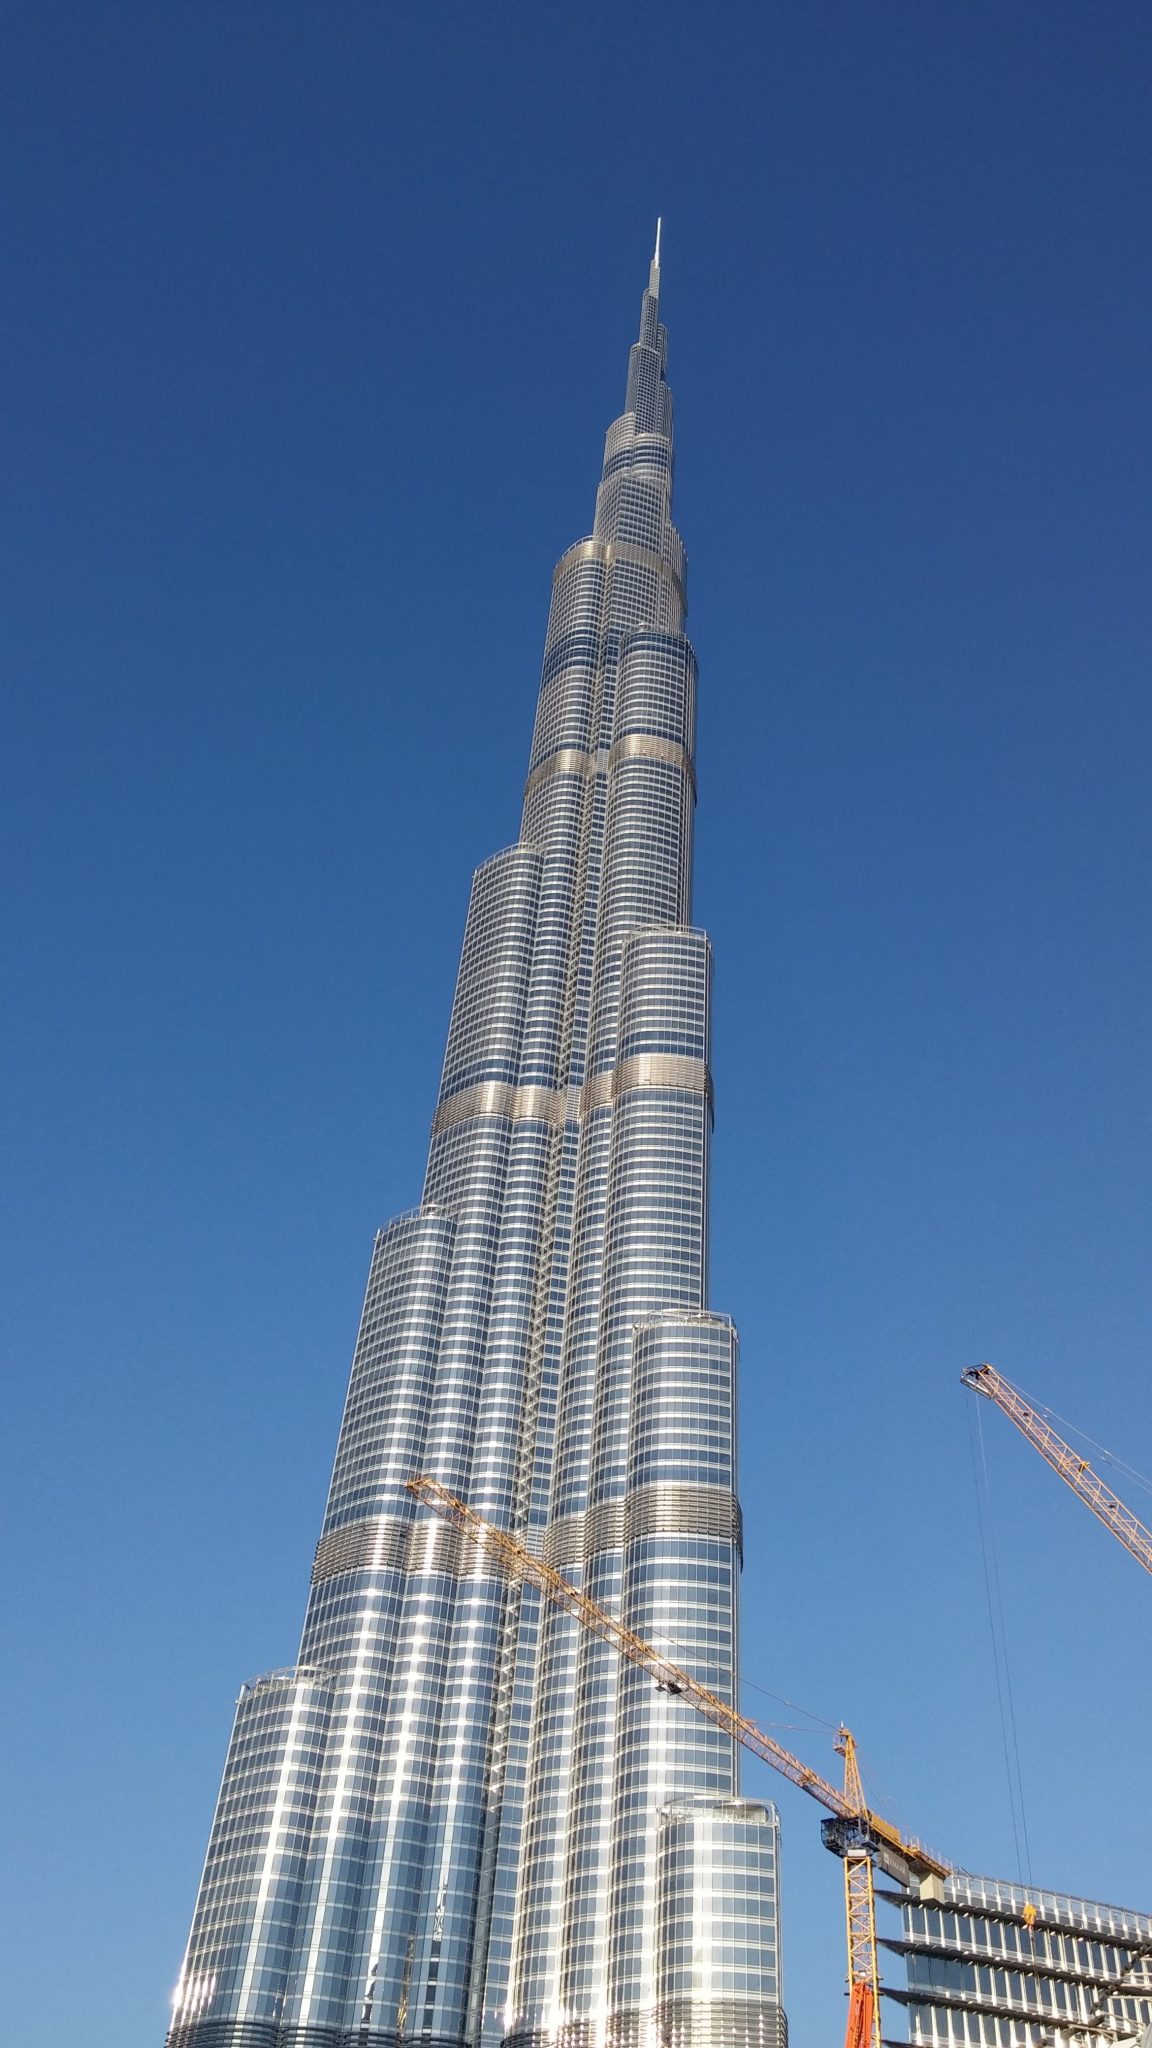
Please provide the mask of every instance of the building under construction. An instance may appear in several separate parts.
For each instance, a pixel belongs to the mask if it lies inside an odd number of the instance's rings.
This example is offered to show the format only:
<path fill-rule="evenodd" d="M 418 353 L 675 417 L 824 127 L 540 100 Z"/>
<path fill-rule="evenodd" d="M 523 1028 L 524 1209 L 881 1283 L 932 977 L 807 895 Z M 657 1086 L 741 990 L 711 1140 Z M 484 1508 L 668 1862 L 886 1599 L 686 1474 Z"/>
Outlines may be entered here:
<path fill-rule="evenodd" d="M 919 1897 L 890 1891 L 880 1894 L 901 1910 L 902 1939 L 882 1939 L 882 1946 L 905 1959 L 906 1990 L 885 1984 L 886 1998 L 906 2007 L 906 2032 L 902 2037 L 886 2026 L 885 2041 L 909 2048 L 1086 2048 L 1086 2044 L 1142 2041 L 1152 2048 L 1152 1915 L 959 1872 L 921 1885 Z"/>

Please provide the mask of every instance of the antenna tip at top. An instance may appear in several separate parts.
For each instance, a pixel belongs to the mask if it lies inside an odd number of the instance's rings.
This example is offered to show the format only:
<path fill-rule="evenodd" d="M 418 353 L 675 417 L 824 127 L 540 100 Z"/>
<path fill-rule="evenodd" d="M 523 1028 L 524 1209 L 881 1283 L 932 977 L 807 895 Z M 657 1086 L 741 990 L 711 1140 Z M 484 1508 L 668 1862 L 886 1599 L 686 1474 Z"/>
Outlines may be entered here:
<path fill-rule="evenodd" d="M 655 244 L 653 258 L 653 266 L 659 269 L 660 261 L 662 222 L 662 217 L 658 217 L 656 227 Z"/>

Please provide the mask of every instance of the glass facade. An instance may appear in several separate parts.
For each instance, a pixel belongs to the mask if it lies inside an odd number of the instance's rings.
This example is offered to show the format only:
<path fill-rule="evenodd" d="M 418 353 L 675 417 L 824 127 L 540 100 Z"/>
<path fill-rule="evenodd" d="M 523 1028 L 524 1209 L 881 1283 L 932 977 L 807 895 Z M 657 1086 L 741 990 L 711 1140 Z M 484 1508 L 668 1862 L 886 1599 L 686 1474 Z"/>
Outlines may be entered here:
<path fill-rule="evenodd" d="M 739 1798 L 734 1743 L 530 1590 L 507 1585 L 452 1528 L 415 1508 L 404 1481 L 425 1471 L 528 1543 L 723 1697 L 735 1701 L 740 1523 L 736 1484 L 734 1328 L 707 1307 L 707 1188 L 712 1127 L 710 946 L 691 925 L 696 662 L 685 635 L 685 555 L 671 519 L 672 413 L 654 262 L 630 359 L 625 411 L 608 432 L 593 531 L 557 564 L 519 839 L 474 876 L 422 1204 L 377 1237 L 297 1666 L 258 1680 L 242 1693 L 169 2037 L 169 2048 L 514 2048 L 704 2048 L 782 2043 L 775 1812 Z"/>
<path fill-rule="evenodd" d="M 700 1796 L 671 1802 L 662 1813 L 658 1849 L 658 2037 L 671 2048 L 787 2048 L 787 2032 L 782 2005 L 780 1944 L 776 1876 L 778 1865 L 778 1822 L 775 1807 L 739 1799 L 716 1800 Z"/>
<path fill-rule="evenodd" d="M 939 1899 L 898 1897 L 903 1923 L 903 1939 L 885 1944 L 905 1957 L 907 1989 L 886 1993 L 907 2006 L 907 2042 L 914 2048 L 1069 2048 L 1152 2040 L 1152 1917 L 1068 1896 L 957 1873 L 936 1887 Z"/>

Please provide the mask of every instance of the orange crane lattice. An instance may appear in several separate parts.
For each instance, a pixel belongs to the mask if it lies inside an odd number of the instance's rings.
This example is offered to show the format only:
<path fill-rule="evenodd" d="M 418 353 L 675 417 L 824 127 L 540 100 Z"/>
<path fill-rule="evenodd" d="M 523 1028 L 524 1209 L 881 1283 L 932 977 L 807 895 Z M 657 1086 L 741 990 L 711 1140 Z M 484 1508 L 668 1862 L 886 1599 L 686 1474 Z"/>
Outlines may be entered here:
<path fill-rule="evenodd" d="M 988 1398 L 1005 1413 L 1023 1435 L 1094 1514 L 1148 1571 L 1152 1573 L 1152 1533 L 1133 1515 L 1081 1457 L 1057 1434 L 1027 1398 L 989 1363 L 966 1369 L 960 1377 L 967 1388 Z"/>
<path fill-rule="evenodd" d="M 875 1861 L 900 1883 L 947 1876 L 950 1866 L 867 1808 L 853 1739 L 848 1729 L 839 1729 L 836 1746 L 845 1763 L 844 1790 L 832 1784 L 587 1596 L 508 1533 L 498 1529 L 432 1477 L 416 1476 L 407 1481 L 408 1492 L 473 1540 L 508 1577 L 534 1586 L 544 1598 L 649 1674 L 658 1686 L 685 1701 L 823 1806 L 831 1818 L 823 1824 L 824 1840 L 844 1861 L 850 1999 L 846 2048 L 880 2048 L 879 1984 L 873 1879 Z"/>

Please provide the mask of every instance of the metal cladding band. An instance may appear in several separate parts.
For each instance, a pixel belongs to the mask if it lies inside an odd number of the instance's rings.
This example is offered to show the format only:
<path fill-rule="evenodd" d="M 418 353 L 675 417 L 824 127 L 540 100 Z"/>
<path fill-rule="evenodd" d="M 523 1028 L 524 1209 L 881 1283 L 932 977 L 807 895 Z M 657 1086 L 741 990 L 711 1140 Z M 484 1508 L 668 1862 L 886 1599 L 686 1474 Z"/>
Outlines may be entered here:
<path fill-rule="evenodd" d="M 668 1481 L 640 1487 L 623 1501 L 603 1503 L 584 1514 L 563 1517 L 546 1530 L 541 1554 L 547 1563 L 558 1568 L 585 1561 L 597 1551 L 622 1547 L 635 1538 L 656 1534 L 693 1534 L 733 1542 L 742 1552 L 742 1519 L 738 1501 L 729 1488 Z"/>
<path fill-rule="evenodd" d="M 593 1557 L 602 1552 L 619 1550 L 623 1547 L 625 1523 L 625 1504 L 621 1499 L 595 1503 L 585 1515 L 583 1553 L 586 1558 Z"/>
<path fill-rule="evenodd" d="M 653 1053 L 635 1056 L 610 1071 L 593 1076 L 575 1098 L 565 1091 L 552 1091 L 536 1086 L 516 1087 L 504 1082 L 492 1081 L 476 1084 L 443 1099 L 435 1114 L 433 1129 L 436 1134 L 470 1118 L 500 1116 L 514 1121 L 533 1120 L 561 1126 L 570 1115 L 587 1113 L 637 1088 L 668 1088 L 704 1094 L 711 1105 L 713 1089 L 709 1069 L 703 1061 L 670 1054 Z"/>
<path fill-rule="evenodd" d="M 665 2048 L 788 2048 L 788 2027 L 783 2009 L 774 2003 L 751 1999 L 717 1998 L 711 2000 L 673 1999 L 660 2004 L 657 2009 L 658 2038 Z"/>
<path fill-rule="evenodd" d="M 485 1116 L 499 1116 L 514 1120 L 534 1120 L 558 1125 L 564 1123 L 568 1102 L 567 1092 L 550 1090 L 539 1086 L 518 1087 L 502 1081 L 488 1081 L 473 1085 L 445 1098 L 437 1108 L 433 1125 L 436 1134 L 471 1118 Z"/>
<path fill-rule="evenodd" d="M 349 1572 L 418 1572 L 427 1574 L 446 1573 L 458 1578 L 479 1576 L 484 1570 L 483 1559 L 478 1559 L 475 1547 L 447 1525 L 380 1515 L 347 1523 L 322 1537 L 316 1551 L 311 1580 L 314 1585 Z"/>
<path fill-rule="evenodd" d="M 652 760 L 671 766 L 685 773 L 691 780 L 695 794 L 695 776 L 694 763 L 684 747 L 677 742 L 658 735 L 629 732 L 615 742 L 609 753 L 608 764 L 610 772 L 623 762 L 633 760 Z"/>
<path fill-rule="evenodd" d="M 574 775 L 584 777 L 611 771 L 624 761 L 637 759 L 657 761 L 673 767 L 688 775 L 695 793 L 695 767 L 691 756 L 682 744 L 661 735 L 630 732 L 616 741 L 610 749 L 587 755 L 574 748 L 561 748 L 538 762 L 531 771 L 525 784 L 525 797 L 556 775 Z"/>
<path fill-rule="evenodd" d="M 635 1536 L 720 1536 L 742 1549 L 740 1502 L 729 1487 L 711 1487 L 664 1481 L 631 1492 L 624 1501 L 606 1501 L 583 1516 L 566 1516 L 545 1530 L 540 1552 L 549 1565 L 573 1565 L 596 1550 L 618 1549 Z M 399 1516 L 372 1516 L 360 1522 L 347 1522 L 318 1541 L 312 1576 L 314 1585 L 348 1571 L 451 1571 L 455 1577 L 475 1577 L 481 1568 L 475 1546 L 441 1523 L 401 1521 Z"/>
<path fill-rule="evenodd" d="M 561 1571 L 582 1561 L 585 1554 L 585 1514 L 581 1512 L 561 1517 L 550 1524 L 546 1530 L 541 1554 L 546 1563 Z"/>
<path fill-rule="evenodd" d="M 410 2038 L 397 2030 L 366 2027 L 347 2028 L 335 2025 L 307 2026 L 292 2023 L 194 2020 L 174 2027 L 167 2036 L 168 2048 L 405 2048 Z M 452 2037 L 421 2036 L 420 2048 L 459 2048 L 459 2043 Z"/>
<path fill-rule="evenodd" d="M 621 416 L 607 429 L 591 536 L 568 550 L 556 568 L 517 838 L 474 873 L 421 1204 L 377 1235 L 296 1668 L 258 1681 L 240 1699 L 172 2023 L 171 2048 L 655 2048 L 711 2048 L 719 2037 L 744 2045 L 725 1974 L 762 1989 L 778 1974 L 774 1832 L 761 1818 L 695 1815 L 674 1854 L 661 1852 L 663 1804 L 702 1787 L 720 1805 L 737 1791 L 735 1746 L 724 1703 L 735 1701 L 739 1519 L 735 1490 L 735 1331 L 708 1311 L 707 1197 L 712 1130 L 710 946 L 691 921 L 698 663 L 685 633 L 684 550 L 672 518 L 673 442 L 658 259 L 649 273 Z M 699 1715 L 541 1595 L 540 1580 L 511 1581 L 455 1529 L 417 1511 L 405 1482 L 420 1473 L 518 1540 L 530 1560 L 561 1559 L 585 1595 L 636 1635 L 667 1635 L 720 1716 Z M 765 1990 L 763 2048 L 780 2048 Z"/>
<path fill-rule="evenodd" d="M 649 1053 L 634 1056 L 607 1072 L 596 1074 L 584 1085 L 582 1107 L 585 1113 L 608 1102 L 614 1102 L 631 1090 L 642 1088 L 674 1089 L 702 1094 L 712 1101 L 712 1079 L 707 1065 L 703 1060 L 666 1053 Z"/>
<path fill-rule="evenodd" d="M 571 546 L 560 559 L 553 573 L 554 582 L 558 581 L 570 568 L 579 563 L 594 561 L 611 568 L 616 561 L 644 568 L 665 579 L 673 586 L 681 609 L 687 610 L 687 597 L 682 573 L 654 550 L 616 540 L 611 542 L 589 537 Z"/>
<path fill-rule="evenodd" d="M 409 1536 L 412 1532 L 412 1524 L 397 1517 L 381 1516 L 349 1522 L 323 1535 L 316 1550 L 312 1574 L 313 1585 L 347 1571 L 370 1570 L 403 1570 L 407 1568 Z"/>
<path fill-rule="evenodd" d="M 625 1503 L 624 1542 L 656 1534 L 687 1534 L 720 1539 L 742 1548 L 742 1524 L 739 1503 L 730 1488 L 673 1481 L 663 1481 L 644 1486 L 629 1494 Z"/>
<path fill-rule="evenodd" d="M 573 775 L 585 777 L 607 767 L 607 753 L 588 754 L 577 748 L 561 747 L 535 765 L 528 776 L 523 789 L 526 798 L 542 784 L 557 775 Z"/>

